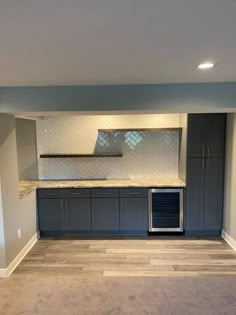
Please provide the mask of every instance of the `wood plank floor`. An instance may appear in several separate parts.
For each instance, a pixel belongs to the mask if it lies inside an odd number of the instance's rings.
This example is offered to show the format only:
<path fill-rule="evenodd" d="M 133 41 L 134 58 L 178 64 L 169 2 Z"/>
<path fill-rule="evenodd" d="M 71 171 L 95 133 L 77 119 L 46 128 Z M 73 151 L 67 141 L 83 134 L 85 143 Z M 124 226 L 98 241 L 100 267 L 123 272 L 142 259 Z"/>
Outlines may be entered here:
<path fill-rule="evenodd" d="M 92 275 L 97 275 L 107 277 L 125 277 L 129 276 L 136 277 L 160 277 L 164 276 L 173 277 L 192 277 L 217 275 L 221 276 L 236 275 L 236 253 L 222 238 L 206 238 L 206 239 L 175 237 L 134 239 L 43 239 L 39 241 L 16 269 L 15 274 L 36 274 L 41 273 L 50 275 L 61 274 L 77 275 L 81 274 Z"/>

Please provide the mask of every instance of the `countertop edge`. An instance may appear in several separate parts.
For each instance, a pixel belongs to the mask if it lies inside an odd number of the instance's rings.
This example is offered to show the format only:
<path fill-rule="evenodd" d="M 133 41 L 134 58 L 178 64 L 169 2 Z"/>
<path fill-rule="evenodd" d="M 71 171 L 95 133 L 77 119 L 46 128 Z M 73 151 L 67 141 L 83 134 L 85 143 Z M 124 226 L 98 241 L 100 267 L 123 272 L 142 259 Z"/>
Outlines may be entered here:
<path fill-rule="evenodd" d="M 180 179 L 176 178 L 177 179 L 141 179 L 123 180 L 123 184 L 121 180 L 107 180 L 106 182 L 96 181 L 90 180 L 92 181 L 50 181 L 44 180 L 46 181 L 21 181 L 19 184 L 19 199 L 22 199 L 34 191 L 39 188 L 99 188 L 129 188 L 133 187 L 138 188 L 181 188 L 186 188 L 186 183 Z"/>

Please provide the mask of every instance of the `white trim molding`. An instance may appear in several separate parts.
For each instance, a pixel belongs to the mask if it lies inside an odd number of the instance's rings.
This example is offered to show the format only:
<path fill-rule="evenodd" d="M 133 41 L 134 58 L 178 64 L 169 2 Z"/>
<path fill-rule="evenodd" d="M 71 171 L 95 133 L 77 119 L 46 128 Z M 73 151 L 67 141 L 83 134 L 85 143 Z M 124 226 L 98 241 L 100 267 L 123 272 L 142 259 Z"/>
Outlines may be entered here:
<path fill-rule="evenodd" d="M 19 264 L 31 249 L 36 243 L 38 240 L 38 233 L 36 233 L 25 246 L 20 252 L 14 259 L 7 268 L 3 269 L 0 269 L 0 278 L 4 278 L 9 277 Z"/>
<path fill-rule="evenodd" d="M 6 276 L 6 269 L 1 269 L 0 267 L 0 278 L 5 278 Z"/>
<path fill-rule="evenodd" d="M 236 240 L 235 240 L 228 234 L 223 230 L 222 231 L 222 237 L 236 252 Z"/>

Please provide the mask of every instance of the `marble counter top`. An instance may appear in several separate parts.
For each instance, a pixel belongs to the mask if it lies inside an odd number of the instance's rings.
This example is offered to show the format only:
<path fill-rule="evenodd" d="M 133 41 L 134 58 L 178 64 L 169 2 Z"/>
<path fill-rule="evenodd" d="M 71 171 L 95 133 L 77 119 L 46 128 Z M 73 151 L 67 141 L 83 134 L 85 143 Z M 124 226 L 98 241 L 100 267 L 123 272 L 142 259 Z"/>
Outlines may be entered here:
<path fill-rule="evenodd" d="M 152 179 L 122 179 L 88 180 L 82 180 L 74 181 L 70 180 L 68 181 L 64 180 L 56 181 L 43 180 L 35 181 L 20 181 L 19 186 L 19 191 L 20 199 L 26 196 L 33 191 L 38 188 L 88 188 L 111 187 L 169 187 L 184 187 L 187 185 L 183 181 L 177 178 L 154 178 Z"/>

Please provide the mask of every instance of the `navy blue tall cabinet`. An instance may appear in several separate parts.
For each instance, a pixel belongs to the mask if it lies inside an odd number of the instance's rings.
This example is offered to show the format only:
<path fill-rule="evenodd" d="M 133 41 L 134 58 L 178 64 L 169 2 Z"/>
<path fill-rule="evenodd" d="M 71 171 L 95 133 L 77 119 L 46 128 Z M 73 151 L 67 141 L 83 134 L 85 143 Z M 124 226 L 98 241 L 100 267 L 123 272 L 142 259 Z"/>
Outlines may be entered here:
<path fill-rule="evenodd" d="M 185 212 L 185 233 L 189 235 L 220 235 L 222 227 L 223 211 L 223 199 L 224 167 L 225 145 L 226 114 L 189 114 L 188 119 L 187 161 L 187 180 Z"/>

